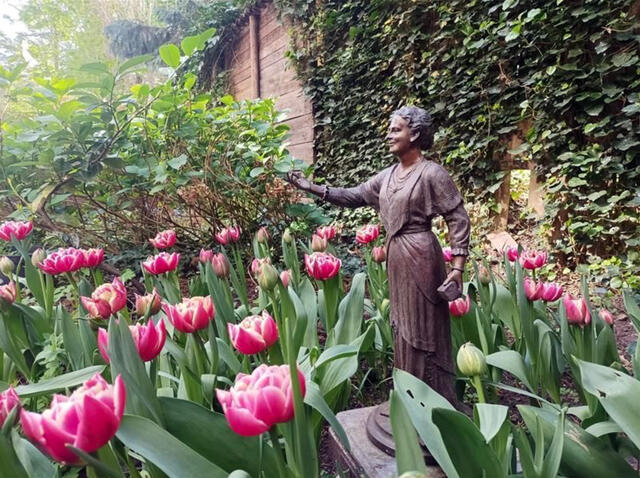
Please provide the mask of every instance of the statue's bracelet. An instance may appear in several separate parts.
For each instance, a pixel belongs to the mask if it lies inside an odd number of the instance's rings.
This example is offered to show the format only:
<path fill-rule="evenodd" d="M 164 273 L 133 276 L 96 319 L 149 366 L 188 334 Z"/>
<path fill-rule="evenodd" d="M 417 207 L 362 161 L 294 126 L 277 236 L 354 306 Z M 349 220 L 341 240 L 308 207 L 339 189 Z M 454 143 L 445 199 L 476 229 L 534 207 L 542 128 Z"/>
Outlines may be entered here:
<path fill-rule="evenodd" d="M 329 187 L 325 185 L 323 193 L 321 197 L 322 200 L 325 201 L 329 190 Z"/>
<path fill-rule="evenodd" d="M 455 266 L 451 268 L 453 269 L 451 270 L 454 270 L 464 273 L 464 268 L 456 267 Z"/>

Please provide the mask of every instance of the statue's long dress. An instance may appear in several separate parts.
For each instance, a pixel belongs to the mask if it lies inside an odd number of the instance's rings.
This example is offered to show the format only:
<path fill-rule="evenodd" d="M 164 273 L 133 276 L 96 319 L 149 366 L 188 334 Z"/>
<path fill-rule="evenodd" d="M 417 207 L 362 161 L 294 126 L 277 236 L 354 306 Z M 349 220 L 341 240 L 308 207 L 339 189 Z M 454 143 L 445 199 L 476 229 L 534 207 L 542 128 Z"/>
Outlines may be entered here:
<path fill-rule="evenodd" d="M 468 255 L 470 223 L 459 192 L 447 171 L 434 161 L 423 160 L 404 178 L 396 179 L 395 165 L 384 170 L 365 183 L 353 188 L 329 188 L 325 200 L 337 205 L 348 207 L 372 206 L 378 210 L 387 234 L 387 268 L 390 290 L 391 318 L 395 339 L 395 366 L 417 376 L 450 401 L 456 403 L 454 384 L 455 376 L 451 349 L 450 320 L 447 302 L 438 297 L 437 289 L 447 277 L 441 248 L 435 235 L 431 230 L 432 218 L 441 214 L 447 222 L 452 255 Z"/>

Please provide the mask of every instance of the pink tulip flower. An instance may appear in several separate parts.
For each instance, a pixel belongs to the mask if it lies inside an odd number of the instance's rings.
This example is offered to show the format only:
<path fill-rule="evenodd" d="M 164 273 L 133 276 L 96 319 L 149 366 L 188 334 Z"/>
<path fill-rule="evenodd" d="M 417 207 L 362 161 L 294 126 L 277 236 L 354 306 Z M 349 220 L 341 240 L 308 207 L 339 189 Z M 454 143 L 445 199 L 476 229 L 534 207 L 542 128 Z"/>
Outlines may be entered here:
<path fill-rule="evenodd" d="M 164 346 L 166 339 L 166 331 L 164 321 L 160 320 L 157 325 L 151 319 L 146 325 L 138 324 L 129 326 L 135 346 L 142 361 L 147 362 L 153 360 L 161 351 Z M 98 345 L 99 351 L 106 363 L 110 363 L 110 358 L 108 354 L 109 346 L 108 330 L 99 327 L 98 334 Z"/>
<path fill-rule="evenodd" d="M 87 453 L 96 451 L 106 444 L 115 434 L 119 426 L 125 409 L 126 391 L 122 378 L 118 375 L 112 385 L 108 384 L 101 375 L 97 373 L 69 396 L 55 394 L 49 408 L 40 414 L 21 410 L 20 419 L 25 435 L 55 460 L 68 465 L 80 464 L 81 460 L 66 445 L 71 445 Z"/>
<path fill-rule="evenodd" d="M 11 242 L 13 237 L 18 240 L 22 240 L 26 238 L 31 232 L 33 228 L 33 223 L 29 221 L 6 221 L 0 225 L 0 239 L 4 241 Z"/>
<path fill-rule="evenodd" d="M 83 267 L 88 268 L 94 268 L 98 266 L 103 262 L 104 258 L 104 250 L 99 248 L 95 248 L 91 249 L 81 250 L 84 257 L 84 262 Z"/>
<path fill-rule="evenodd" d="M 47 256 L 38 266 L 42 271 L 50 275 L 56 275 L 64 273 L 73 272 L 83 267 L 85 263 L 85 256 L 83 251 L 81 250 L 70 247 L 71 248 L 61 248 Z"/>
<path fill-rule="evenodd" d="M 583 327 L 591 322 L 591 317 L 586 302 L 584 298 L 573 299 L 571 294 L 567 293 L 563 298 L 563 303 L 566 311 L 566 315 L 568 323 Z"/>
<path fill-rule="evenodd" d="M 16 407 L 20 407 L 20 398 L 11 385 L 8 389 L 0 393 L 0 428 L 3 426 L 7 418 L 12 411 Z"/>
<path fill-rule="evenodd" d="M 214 251 L 209 249 L 208 250 L 204 249 L 201 249 L 199 255 L 199 262 L 204 263 L 210 262 L 214 254 Z"/>
<path fill-rule="evenodd" d="M 245 318 L 238 324 L 227 323 L 227 326 L 231 342 L 236 349 L 243 354 L 248 355 L 259 353 L 275 344 L 278 338 L 278 329 L 275 320 L 264 310 L 261 315 L 252 315 Z"/>
<path fill-rule="evenodd" d="M 176 240 L 176 235 L 175 230 L 169 229 L 157 233 L 153 239 L 149 239 L 150 244 L 157 249 L 165 249 L 171 247 L 175 244 Z"/>
<path fill-rule="evenodd" d="M 531 270 L 537 269 L 541 267 L 547 263 L 547 253 L 544 251 L 527 250 L 529 251 L 523 251 L 519 258 L 520 263 L 523 268 Z"/>
<path fill-rule="evenodd" d="M 507 257 L 510 262 L 515 262 L 519 257 L 519 253 L 518 246 L 507 246 L 506 249 Z"/>
<path fill-rule="evenodd" d="M 153 316 L 159 312 L 161 308 L 161 298 L 154 286 L 152 293 L 141 296 L 135 293 L 135 308 L 136 314 L 140 317 L 144 316 L 149 310 L 149 315 Z"/>
<path fill-rule="evenodd" d="M 13 304 L 17 297 L 17 288 L 15 283 L 12 281 L 4 285 L 0 285 L 0 304 L 3 302 L 9 304 Z"/>
<path fill-rule="evenodd" d="M 256 241 L 259 243 L 267 243 L 269 240 L 270 236 L 266 227 L 260 227 L 257 232 L 256 235 Z"/>
<path fill-rule="evenodd" d="M 378 246 L 373 248 L 372 253 L 372 257 L 374 261 L 378 263 L 382 263 L 385 262 L 386 258 L 386 251 L 385 246 Z"/>
<path fill-rule="evenodd" d="M 533 301 L 540 299 L 543 291 L 543 283 L 539 281 L 537 283 L 532 279 L 528 277 L 525 277 L 524 282 L 524 286 L 525 294 L 528 300 Z"/>
<path fill-rule="evenodd" d="M 380 231 L 380 225 L 373 225 L 369 224 L 364 226 L 357 231 L 356 236 L 356 242 L 364 245 L 368 244 L 378 238 Z"/>
<path fill-rule="evenodd" d="M 241 232 L 241 228 L 236 226 L 232 227 L 223 228 L 220 232 L 215 235 L 217 242 L 223 245 L 227 245 L 228 244 L 237 242 L 239 240 Z"/>
<path fill-rule="evenodd" d="M 451 262 L 453 257 L 452 254 L 452 249 L 449 247 L 443 247 L 442 250 L 443 258 L 446 263 L 447 263 Z"/>
<path fill-rule="evenodd" d="M 547 282 L 543 283 L 543 287 L 540 296 L 541 299 L 546 302 L 553 302 L 559 299 L 563 295 L 563 290 L 562 286 L 554 282 Z"/>
<path fill-rule="evenodd" d="M 603 308 L 599 310 L 598 317 L 609 325 L 613 325 L 614 323 L 614 318 L 611 312 L 606 309 Z"/>
<path fill-rule="evenodd" d="M 449 308 L 450 314 L 456 317 L 461 317 L 468 313 L 471 305 L 470 296 L 463 296 L 453 301 L 449 302 Z"/>
<path fill-rule="evenodd" d="M 328 245 L 328 239 L 325 238 L 316 234 L 313 234 L 312 237 L 311 245 L 311 249 L 315 252 L 323 252 L 327 249 Z"/>
<path fill-rule="evenodd" d="M 142 264 L 145 270 L 154 275 L 162 274 L 168 272 L 173 271 L 177 268 L 180 258 L 180 253 L 170 253 L 162 252 L 155 256 L 149 256 Z"/>
<path fill-rule="evenodd" d="M 229 276 L 230 270 L 230 264 L 226 256 L 221 253 L 217 253 L 212 256 L 211 261 L 212 267 L 214 272 L 217 277 L 221 278 L 225 278 Z"/>
<path fill-rule="evenodd" d="M 215 315 L 215 308 L 211 297 L 207 296 L 205 297 L 197 296 L 189 298 L 183 298 L 182 302 L 174 305 L 163 303 L 162 307 L 168 318 L 174 327 L 180 331 L 186 333 L 191 333 L 206 328 Z"/>
<path fill-rule="evenodd" d="M 280 279 L 283 284 L 285 288 L 288 288 L 291 278 L 291 270 L 285 270 L 280 273 Z"/>
<path fill-rule="evenodd" d="M 111 284 L 103 284 L 97 288 L 91 295 L 91 297 L 81 297 L 81 301 L 83 306 L 88 312 L 91 317 L 99 319 L 108 319 L 111 315 L 116 313 L 126 306 L 127 298 L 127 291 L 120 278 L 116 277 Z"/>
<path fill-rule="evenodd" d="M 290 369 L 288 365 L 279 365 L 269 366 L 262 364 L 249 375 L 241 373 L 237 375 L 235 385 L 228 391 L 217 389 L 216 394 L 230 427 L 234 432 L 242 436 L 256 436 L 268 431 L 274 424 L 287 422 L 294 418 L 294 403 Z M 306 392 L 306 384 L 304 374 L 298 369 L 298 376 L 302 397 Z"/>
<path fill-rule="evenodd" d="M 305 265 L 308 274 L 315 279 L 320 280 L 327 280 L 333 278 L 339 273 L 341 265 L 341 260 L 332 255 L 332 254 L 320 252 L 315 252 L 310 255 L 305 254 Z"/>
<path fill-rule="evenodd" d="M 336 230 L 334 226 L 324 226 L 317 228 L 315 234 L 320 237 L 325 239 L 328 241 L 332 239 L 336 236 Z"/>

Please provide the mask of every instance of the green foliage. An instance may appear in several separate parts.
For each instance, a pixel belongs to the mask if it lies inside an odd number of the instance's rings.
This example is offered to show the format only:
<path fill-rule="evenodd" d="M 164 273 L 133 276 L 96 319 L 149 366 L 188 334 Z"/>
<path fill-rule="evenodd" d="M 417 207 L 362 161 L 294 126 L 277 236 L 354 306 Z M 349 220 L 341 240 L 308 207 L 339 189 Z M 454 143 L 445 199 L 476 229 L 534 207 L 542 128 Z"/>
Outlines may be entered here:
<path fill-rule="evenodd" d="M 637 183 L 640 175 L 638 114 L 639 94 L 637 32 L 633 30 L 632 1 L 589 0 L 579 3 L 547 0 L 534 5 L 518 0 L 494 3 L 462 0 L 401 2 L 386 0 L 324 1 L 304 0 L 278 0 L 282 13 L 293 16 L 299 27 L 290 54 L 314 104 L 318 175 L 337 185 L 354 185 L 391 162 L 383 140 L 389 114 L 403 104 L 416 104 L 430 109 L 439 128 L 434 149 L 448 168 L 455 173 L 462 190 L 470 197 L 490 199 L 501 182 L 500 162 L 509 158 L 507 144 L 514 134 L 522 138 L 522 145 L 509 153 L 519 160 L 533 160 L 538 166 L 538 173 L 549 178 L 548 217 L 558 219 L 552 227 L 560 231 L 556 246 L 569 253 L 581 254 L 595 250 L 601 255 L 613 253 L 622 246 L 636 246 L 640 226 Z"/>

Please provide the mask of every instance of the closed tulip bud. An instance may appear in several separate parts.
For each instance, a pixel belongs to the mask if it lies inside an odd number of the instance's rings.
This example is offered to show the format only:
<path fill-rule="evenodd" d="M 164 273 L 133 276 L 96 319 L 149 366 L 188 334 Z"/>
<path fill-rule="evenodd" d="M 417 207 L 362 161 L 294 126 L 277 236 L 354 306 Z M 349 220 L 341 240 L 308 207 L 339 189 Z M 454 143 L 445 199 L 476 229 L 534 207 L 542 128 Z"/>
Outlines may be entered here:
<path fill-rule="evenodd" d="M 456 362 L 461 373 L 467 377 L 482 376 L 487 372 L 487 366 L 485 356 L 483 352 L 470 342 L 467 342 L 461 346 L 457 354 Z"/>
<path fill-rule="evenodd" d="M 388 315 L 388 314 L 390 310 L 390 302 L 389 300 L 385 298 L 382 302 L 380 307 L 380 311 L 384 318 L 385 317 Z"/>
<path fill-rule="evenodd" d="M 490 274 L 487 268 L 483 266 L 480 266 L 478 270 L 478 279 L 480 283 L 484 285 L 488 285 L 491 281 L 491 279 Z"/>
<path fill-rule="evenodd" d="M 138 316 L 142 317 L 147 314 L 147 311 L 149 311 L 149 315 L 153 315 L 157 314 L 160 310 L 162 305 L 161 298 L 156 289 L 154 287 L 152 293 L 141 296 L 135 293 L 135 309 Z"/>
<path fill-rule="evenodd" d="M 220 232 L 215 235 L 216 241 L 223 245 L 237 242 L 239 240 L 241 233 L 241 228 L 237 226 L 232 227 L 227 227 L 223 228 Z"/>
<path fill-rule="evenodd" d="M 510 247 L 506 247 L 506 251 L 508 260 L 511 262 L 515 262 L 519 257 L 519 253 L 518 246 L 508 246 Z"/>
<path fill-rule="evenodd" d="M 210 262 L 214 254 L 214 251 L 212 250 L 201 249 L 199 255 L 199 262 L 203 263 Z"/>
<path fill-rule="evenodd" d="M 612 325 L 614 324 L 614 318 L 612 314 L 608 310 L 603 308 L 599 311 L 598 315 L 600 319 L 607 323 L 607 324 Z"/>
<path fill-rule="evenodd" d="M 32 253 L 31 258 L 32 265 L 37 266 L 42 263 L 47 256 L 46 252 L 42 248 L 38 248 Z"/>
<path fill-rule="evenodd" d="M 269 234 L 266 228 L 267 227 L 260 227 L 256 234 L 256 239 L 258 243 L 267 243 L 269 239 Z"/>
<path fill-rule="evenodd" d="M 574 299 L 568 292 L 563 298 L 563 304 L 565 308 L 567 321 L 568 323 L 582 327 L 589 324 L 591 320 L 591 317 L 586 302 L 584 298 Z"/>
<path fill-rule="evenodd" d="M 464 296 L 449 302 L 449 310 L 452 315 L 458 317 L 463 316 L 469 312 L 471 303 L 470 296 Z"/>
<path fill-rule="evenodd" d="M 211 262 L 213 270 L 216 276 L 220 278 L 225 278 L 229 276 L 230 270 L 230 264 L 228 260 L 225 255 L 221 253 L 217 253 L 211 258 Z"/>
<path fill-rule="evenodd" d="M 10 276 L 14 270 L 15 267 L 13 261 L 7 257 L 6 256 L 2 256 L 1 258 L 0 256 L 0 272 L 6 276 Z"/>
<path fill-rule="evenodd" d="M 535 301 L 539 299 L 543 290 L 543 284 L 540 282 L 536 282 L 530 278 L 526 276 L 524 283 L 525 294 L 528 300 Z"/>
<path fill-rule="evenodd" d="M 10 282 L 4 285 L 0 285 L 0 305 L 4 304 L 2 303 L 13 304 L 17 297 L 17 290 L 15 282 Z"/>
<path fill-rule="evenodd" d="M 258 283 L 261 288 L 266 291 L 270 291 L 274 289 L 278 282 L 279 278 L 278 272 L 270 263 L 264 262 L 261 266 L 258 275 Z"/>
<path fill-rule="evenodd" d="M 291 278 L 291 270 L 285 270 L 280 273 L 280 279 L 283 284 L 285 288 L 288 288 Z"/>
<path fill-rule="evenodd" d="M 286 228 L 283 234 L 282 238 L 284 242 L 288 244 L 292 243 L 293 239 L 293 237 L 289 229 L 290 228 Z"/>
<path fill-rule="evenodd" d="M 20 407 L 20 399 L 13 387 L 10 386 L 8 389 L 0 393 L 0 428 L 3 426 L 5 421 L 9 415 L 15 407 Z"/>
<path fill-rule="evenodd" d="M 328 245 L 328 240 L 316 234 L 313 234 L 312 239 L 311 245 L 311 249 L 315 252 L 324 252 L 326 249 Z"/>
<path fill-rule="evenodd" d="M 382 263 L 385 262 L 386 258 L 386 253 L 385 246 L 378 246 L 373 248 L 372 253 L 372 257 L 374 261 L 378 263 Z"/>

